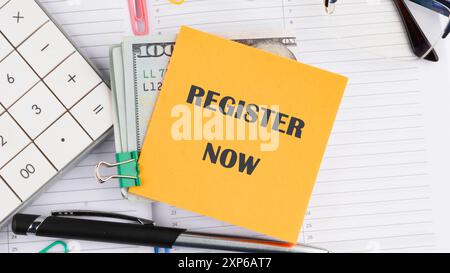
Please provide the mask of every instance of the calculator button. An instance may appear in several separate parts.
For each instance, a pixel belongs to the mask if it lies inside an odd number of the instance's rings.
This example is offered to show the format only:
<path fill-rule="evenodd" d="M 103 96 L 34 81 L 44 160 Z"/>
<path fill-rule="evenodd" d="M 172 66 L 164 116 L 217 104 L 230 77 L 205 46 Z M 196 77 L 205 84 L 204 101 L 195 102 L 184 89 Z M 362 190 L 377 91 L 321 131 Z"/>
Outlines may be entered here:
<path fill-rule="evenodd" d="M 108 87 L 103 83 L 102 83 L 84 98 L 72 109 L 70 111 L 90 135 L 94 139 L 96 139 L 106 132 L 112 125 L 112 116 L 110 91 Z"/>
<path fill-rule="evenodd" d="M 63 106 L 43 83 L 41 82 L 34 87 L 15 104 L 10 108 L 9 112 L 28 134 L 33 139 L 37 137 L 41 132 L 55 121 L 65 112 L 65 108 Z"/>
<path fill-rule="evenodd" d="M 21 204 L 21 202 L 17 197 L 11 190 L 4 181 L 0 178 L 0 198 L 1 202 L 0 211 L 0 219 L 4 219 L 5 218 Z"/>
<path fill-rule="evenodd" d="M 11 42 L 14 46 L 18 46 L 21 43 L 41 26 L 49 19 L 40 7 L 34 1 L 12 0 L 0 9 L 0 30 Z"/>
<path fill-rule="evenodd" d="M 72 117 L 70 114 L 67 113 L 55 123 L 34 141 L 37 145 L 56 167 L 56 168 L 60 170 L 78 155 L 93 142 L 89 137 Z"/>
<path fill-rule="evenodd" d="M 44 80 L 55 94 L 63 103 L 68 108 L 70 108 L 79 100 L 95 87 L 103 81 L 101 79 L 97 74 L 93 68 L 88 63 L 77 51 L 71 56 L 55 70 L 47 76 Z"/>
<path fill-rule="evenodd" d="M 49 180 L 58 172 L 53 168 L 49 162 L 36 147 L 33 143 L 22 152 L 1 170 L 0 174 L 9 185 L 22 200 L 26 200 L 44 185 Z"/>
<path fill-rule="evenodd" d="M 2 7 L 9 1 L 11 0 L 0 0 L 0 10 L 1 8 Z"/>
<path fill-rule="evenodd" d="M 12 158 L 23 149 L 26 145 L 30 143 L 29 139 L 22 130 L 11 117 L 9 114 L 5 113 L 0 116 L 0 169 Z"/>
<path fill-rule="evenodd" d="M 6 40 L 4 36 L 0 34 L 0 61 L 2 60 L 9 54 L 13 51 L 13 49 L 9 42 Z"/>
<path fill-rule="evenodd" d="M 36 75 L 19 55 L 17 52 L 13 52 L 13 53 L 0 63 L 0 102 L 7 108 L 9 107 L 27 91 L 35 84 L 40 80 Z"/>
<path fill-rule="evenodd" d="M 43 77 L 56 67 L 66 58 L 76 51 L 72 45 L 56 26 L 50 21 L 35 33 L 17 49 L 41 77 Z"/>

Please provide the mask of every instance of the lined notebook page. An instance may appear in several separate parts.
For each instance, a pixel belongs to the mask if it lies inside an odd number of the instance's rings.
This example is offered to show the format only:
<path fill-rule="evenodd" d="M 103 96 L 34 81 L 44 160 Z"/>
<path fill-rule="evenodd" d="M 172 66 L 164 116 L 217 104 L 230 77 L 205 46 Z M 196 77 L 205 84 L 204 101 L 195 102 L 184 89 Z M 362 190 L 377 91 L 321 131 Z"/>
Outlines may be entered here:
<path fill-rule="evenodd" d="M 133 203 L 123 199 L 117 183 L 108 183 L 101 185 L 96 182 L 93 172 L 96 164 L 101 160 L 114 162 L 115 152 L 112 136 L 92 152 L 24 210 L 25 213 L 48 215 L 52 210 L 70 210 L 75 209 L 109 211 L 138 216 L 145 218 L 151 218 L 151 205 L 147 203 Z M 54 16 L 57 21 L 92 62 L 105 73 L 108 73 L 108 53 L 110 45 L 121 41 L 123 36 L 129 35 L 127 29 L 129 25 L 128 16 L 123 16 L 127 12 L 126 1 L 119 0 L 99 1 L 84 0 L 74 1 L 42 0 L 41 2 Z M 0 252 L 9 252 L 13 253 L 26 252 L 36 253 L 54 241 L 50 238 L 28 236 L 17 236 L 12 233 L 8 224 L 0 232 Z M 68 240 L 66 241 L 71 252 L 152 252 L 153 248 Z M 62 248 L 58 247 L 51 252 L 61 252 Z"/>
<path fill-rule="evenodd" d="M 395 10 L 388 7 L 383 13 L 361 15 L 357 8 L 358 0 L 348 0 L 338 8 L 346 15 L 347 25 L 329 27 L 325 20 L 322 0 L 274 0 L 270 1 L 232 0 L 221 3 L 210 0 L 200 1 L 188 0 L 183 5 L 175 6 L 163 0 L 153 0 L 150 8 L 152 32 L 162 34 L 177 32 L 179 25 L 189 25 L 196 28 L 217 33 L 248 30 L 283 29 L 297 36 L 299 45 L 297 54 L 303 62 L 346 75 L 351 79 L 341 106 L 304 223 L 298 242 L 325 247 L 335 252 L 398 251 L 424 251 L 435 247 L 435 238 L 432 215 L 430 182 L 428 176 L 425 138 L 424 111 L 421 103 L 423 94 L 420 63 L 410 63 L 390 62 L 369 56 L 360 50 L 341 43 L 336 38 L 336 33 L 361 41 L 366 46 L 381 44 L 392 47 L 398 56 L 412 56 L 404 39 L 403 29 L 394 19 Z M 154 208 L 154 219 L 161 224 L 193 229 L 198 231 L 249 235 L 253 233 L 211 219 L 158 203 Z M 359 27 L 369 21 L 374 22 L 373 27 Z M 379 0 L 387 6 L 391 1 Z"/>
<path fill-rule="evenodd" d="M 111 0 L 105 1 L 93 0 L 39 0 L 53 16 L 84 55 L 89 58 L 105 77 L 109 79 L 109 47 L 114 44 L 121 44 L 123 37 L 131 35 L 131 29 L 127 1 L 121 0 Z"/>

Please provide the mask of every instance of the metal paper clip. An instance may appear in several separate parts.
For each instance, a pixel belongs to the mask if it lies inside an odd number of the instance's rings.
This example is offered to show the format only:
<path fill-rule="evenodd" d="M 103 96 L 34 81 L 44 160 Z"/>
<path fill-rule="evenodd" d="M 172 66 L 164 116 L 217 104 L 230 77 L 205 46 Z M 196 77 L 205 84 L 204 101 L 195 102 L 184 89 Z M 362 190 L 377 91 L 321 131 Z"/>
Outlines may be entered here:
<path fill-rule="evenodd" d="M 134 161 L 134 159 L 131 159 L 126 161 L 117 163 L 110 163 L 102 161 L 97 164 L 96 166 L 96 170 L 95 175 L 99 183 L 103 184 L 104 183 L 112 179 L 119 179 L 123 178 L 130 179 L 137 179 L 137 177 L 135 176 L 122 175 L 118 174 L 109 176 L 107 177 L 103 177 L 100 173 L 100 169 L 103 165 L 104 166 L 108 168 L 113 168 L 117 167 L 121 165 L 128 164 Z"/>
<path fill-rule="evenodd" d="M 137 151 L 131 151 L 133 152 L 116 153 L 116 163 L 110 163 L 102 161 L 97 164 L 95 170 L 95 176 L 99 183 L 104 183 L 112 179 L 119 179 L 119 183 L 121 188 L 127 188 L 136 186 L 140 186 L 140 180 L 139 173 L 140 173 L 138 161 L 139 156 Z M 111 175 L 107 177 L 103 177 L 100 172 L 102 167 L 111 168 L 117 168 L 117 174 Z"/>

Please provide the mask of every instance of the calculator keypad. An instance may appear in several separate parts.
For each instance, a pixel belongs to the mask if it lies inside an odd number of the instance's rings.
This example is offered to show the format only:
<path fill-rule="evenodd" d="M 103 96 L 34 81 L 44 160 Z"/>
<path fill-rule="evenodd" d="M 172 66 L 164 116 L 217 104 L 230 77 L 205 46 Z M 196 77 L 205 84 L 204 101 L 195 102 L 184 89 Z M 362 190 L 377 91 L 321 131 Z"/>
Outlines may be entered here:
<path fill-rule="evenodd" d="M 81 55 L 77 52 L 71 56 L 62 64 L 51 73 L 44 80 L 67 108 L 70 108 L 84 96 L 98 85 L 103 82 L 97 74 L 89 65 Z"/>
<path fill-rule="evenodd" d="M 9 2 L 0 9 L 0 30 L 8 39 L 12 44 L 16 47 L 46 22 L 50 20 L 49 19 L 39 6 L 33 1 L 14 0 Z"/>
<path fill-rule="evenodd" d="M 0 222 L 22 203 L 26 201 L 60 171 L 70 163 L 112 126 L 110 99 L 110 91 L 96 72 L 84 59 L 34 0 L 0 0 Z"/>
<path fill-rule="evenodd" d="M 0 7 L 4 6 L 9 0 L 0 0 Z"/>
<path fill-rule="evenodd" d="M 3 35 L 0 35 L 0 61 L 2 60 L 14 50 L 13 48 L 6 39 Z"/>
<path fill-rule="evenodd" d="M 72 109 L 71 111 L 75 117 L 85 129 L 92 138 L 97 138 L 101 136 L 109 127 L 112 122 L 111 107 L 111 101 L 109 97 L 108 91 L 108 87 L 103 83 L 97 87 Z"/>
<path fill-rule="evenodd" d="M 60 117 L 65 111 L 64 107 L 44 84 L 40 82 L 29 91 L 25 96 L 10 108 L 9 112 L 28 134 L 32 139 L 36 138 L 41 132 Z"/>
<path fill-rule="evenodd" d="M 22 150 L 26 145 L 30 143 L 29 139 L 22 130 L 19 126 L 12 118 L 8 113 L 5 113 L 0 116 L 0 168 L 8 162 L 11 158 Z"/>
<path fill-rule="evenodd" d="M 57 121 L 39 137 L 34 141 L 38 146 L 56 167 L 59 171 L 61 169 L 77 156 L 82 151 L 92 143 L 91 139 L 82 128 L 74 119 L 70 114 L 65 114 L 62 118 Z"/>
<path fill-rule="evenodd" d="M 14 190 L 22 200 L 26 200 L 38 190 L 51 178 L 57 173 L 56 169 L 50 165 L 50 164 L 43 155 L 36 147 L 34 144 L 31 144 L 0 171 L 0 176 L 2 176 Z"/>
<path fill-rule="evenodd" d="M 40 29 L 20 46 L 18 50 L 39 75 L 41 78 L 48 74 L 51 70 L 55 68 L 68 57 L 76 51 L 68 40 L 63 35 L 59 30 L 52 22 L 49 22 Z"/>
<path fill-rule="evenodd" d="M 4 180 L 0 178 L 0 199 L 2 203 L 2 206 L 0 210 L 0 219 L 2 219 L 6 217 L 17 207 L 21 204 L 21 200 L 19 200 L 19 199 L 7 185 Z"/>
<path fill-rule="evenodd" d="M 13 52 L 5 59 L 0 63 L 0 102 L 7 108 L 9 107 L 34 85 L 39 81 L 38 77 L 20 56 L 17 52 Z"/>

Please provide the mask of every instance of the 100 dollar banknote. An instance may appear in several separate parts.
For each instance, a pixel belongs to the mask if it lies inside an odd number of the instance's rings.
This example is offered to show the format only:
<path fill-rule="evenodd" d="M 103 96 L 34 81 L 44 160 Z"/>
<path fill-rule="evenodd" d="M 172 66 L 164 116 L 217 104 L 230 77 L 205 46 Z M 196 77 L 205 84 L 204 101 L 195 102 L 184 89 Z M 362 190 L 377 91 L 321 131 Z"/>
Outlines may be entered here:
<path fill-rule="evenodd" d="M 163 85 L 163 81 L 169 61 L 175 47 L 175 36 L 171 37 L 150 36 L 142 38 L 131 38 L 123 42 L 122 47 L 125 83 L 126 105 L 127 135 L 128 147 L 132 150 L 136 150 L 140 151 L 147 131 L 147 126 L 153 112 L 158 97 Z M 242 38 L 243 35 L 239 35 L 239 37 L 235 36 L 234 41 L 247 45 L 291 59 L 297 60 L 295 53 L 297 45 L 295 37 L 271 35 L 266 37 L 248 36 L 253 38 Z"/>

